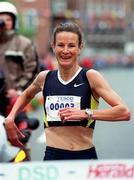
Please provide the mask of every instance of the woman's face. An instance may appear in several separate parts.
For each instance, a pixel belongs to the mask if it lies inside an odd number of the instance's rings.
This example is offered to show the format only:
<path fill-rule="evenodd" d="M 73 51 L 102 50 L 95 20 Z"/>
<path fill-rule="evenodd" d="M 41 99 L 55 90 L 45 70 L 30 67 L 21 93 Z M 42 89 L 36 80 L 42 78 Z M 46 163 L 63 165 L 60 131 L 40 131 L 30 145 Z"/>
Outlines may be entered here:
<path fill-rule="evenodd" d="M 78 57 L 80 53 L 80 51 L 82 47 L 81 45 L 79 48 L 79 42 L 78 35 L 74 33 L 70 32 L 62 31 L 64 32 L 61 32 L 57 33 L 55 41 L 55 44 L 52 45 L 53 49 L 54 52 L 59 65 L 59 66 L 66 67 L 72 67 L 73 65 L 78 63 L 77 60 Z"/>
<path fill-rule="evenodd" d="M 13 27 L 13 22 L 12 17 L 8 14 L 3 14 L 5 13 L 1 14 L 0 15 L 0 19 L 4 21 L 5 25 L 4 30 L 11 30 Z"/>

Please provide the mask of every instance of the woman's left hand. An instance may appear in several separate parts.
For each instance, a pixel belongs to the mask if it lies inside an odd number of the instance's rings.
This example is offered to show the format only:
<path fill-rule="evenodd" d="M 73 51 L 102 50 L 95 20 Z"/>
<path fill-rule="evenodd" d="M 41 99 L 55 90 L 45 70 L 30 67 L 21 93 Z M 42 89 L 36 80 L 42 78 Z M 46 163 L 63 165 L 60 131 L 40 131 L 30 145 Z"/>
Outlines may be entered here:
<path fill-rule="evenodd" d="M 73 121 L 71 120 L 76 121 L 80 121 L 84 119 L 87 119 L 88 118 L 86 112 L 85 114 L 85 110 L 81 110 L 77 108 L 62 108 L 64 109 L 60 109 L 59 112 L 60 118 L 63 123 L 67 121 Z"/>
<path fill-rule="evenodd" d="M 8 139 L 12 145 L 23 148 L 24 146 L 20 141 L 20 139 L 25 137 L 17 127 L 14 121 L 15 120 L 9 119 L 11 118 L 6 118 L 4 124 Z"/>

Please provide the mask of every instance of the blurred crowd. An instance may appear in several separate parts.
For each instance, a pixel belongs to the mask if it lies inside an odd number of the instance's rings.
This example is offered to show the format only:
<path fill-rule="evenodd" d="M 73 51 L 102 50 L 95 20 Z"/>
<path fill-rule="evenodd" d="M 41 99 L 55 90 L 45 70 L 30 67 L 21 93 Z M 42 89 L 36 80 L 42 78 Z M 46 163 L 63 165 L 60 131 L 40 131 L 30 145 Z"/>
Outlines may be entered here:
<path fill-rule="evenodd" d="M 82 67 L 93 68 L 99 70 L 99 69 L 110 68 L 133 68 L 134 66 L 134 54 L 128 55 L 127 55 L 120 53 L 112 53 L 114 54 L 106 53 L 108 54 L 103 53 L 99 53 L 91 54 L 91 56 L 89 51 L 89 55 L 82 55 L 79 60 L 79 62 Z M 53 57 L 53 54 L 49 53 L 48 53 L 42 61 L 41 66 L 41 70 L 46 69 L 52 70 L 56 68 L 57 68 L 57 63 L 55 57 Z"/>
<path fill-rule="evenodd" d="M 114 68 L 118 67 L 117 68 L 121 67 L 126 68 L 130 68 L 134 67 L 134 55 L 115 54 L 111 55 L 99 54 L 94 54 L 96 55 L 86 56 L 81 58 L 80 61 L 81 66 L 88 67 L 92 67 L 96 69 L 110 68 Z"/>

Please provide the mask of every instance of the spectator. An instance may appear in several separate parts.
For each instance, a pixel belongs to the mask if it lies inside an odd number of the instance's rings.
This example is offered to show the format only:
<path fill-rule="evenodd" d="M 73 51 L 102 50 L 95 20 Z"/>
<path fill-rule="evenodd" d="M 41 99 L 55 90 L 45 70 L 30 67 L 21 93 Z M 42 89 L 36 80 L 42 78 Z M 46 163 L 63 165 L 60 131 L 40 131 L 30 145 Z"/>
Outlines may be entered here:
<path fill-rule="evenodd" d="M 13 104 L 21 93 L 33 80 L 37 74 L 38 72 L 38 58 L 35 46 L 33 42 L 31 40 L 24 36 L 17 33 L 17 17 L 18 13 L 16 7 L 12 4 L 8 2 L 0 2 L 0 69 L 2 69 L 5 77 L 6 91 L 6 93 L 4 99 L 8 98 L 8 107 L 3 107 L 6 108 L 3 115 L 7 115 L 10 111 Z M 24 111 L 21 111 L 16 118 L 23 119 L 29 119 Z"/>
<path fill-rule="evenodd" d="M 18 13 L 16 7 L 12 4 L 8 2 L 0 2 L 0 68 L 3 69 L 6 77 L 6 82 L 8 90 L 8 97 L 12 97 L 19 94 L 22 91 L 29 85 L 36 75 L 38 71 L 38 62 L 37 53 L 34 45 L 32 41 L 26 37 L 25 37 L 21 35 L 17 34 L 16 30 L 17 22 L 17 17 Z"/>

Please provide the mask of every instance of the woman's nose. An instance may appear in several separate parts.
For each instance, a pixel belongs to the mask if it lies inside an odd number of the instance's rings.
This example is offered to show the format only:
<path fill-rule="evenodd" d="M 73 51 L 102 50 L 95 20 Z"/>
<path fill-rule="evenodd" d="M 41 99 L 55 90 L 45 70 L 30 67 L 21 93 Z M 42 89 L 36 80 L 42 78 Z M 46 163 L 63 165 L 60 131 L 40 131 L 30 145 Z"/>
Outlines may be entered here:
<path fill-rule="evenodd" d="M 69 52 L 68 51 L 68 47 L 66 46 L 64 46 L 63 51 L 65 53 Z"/>

